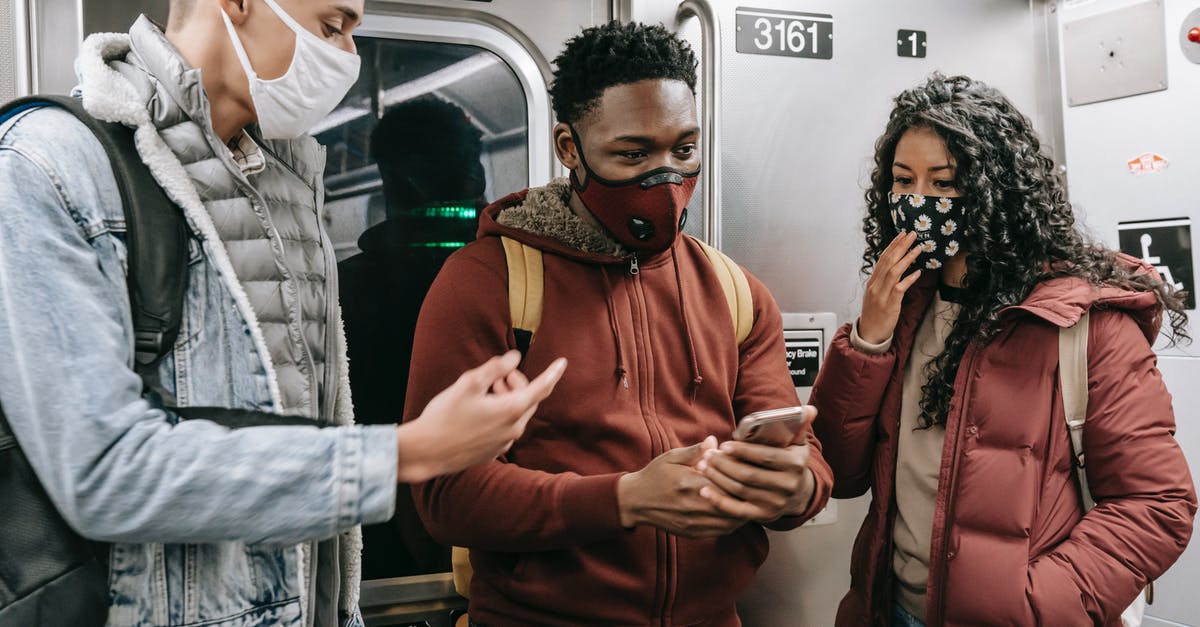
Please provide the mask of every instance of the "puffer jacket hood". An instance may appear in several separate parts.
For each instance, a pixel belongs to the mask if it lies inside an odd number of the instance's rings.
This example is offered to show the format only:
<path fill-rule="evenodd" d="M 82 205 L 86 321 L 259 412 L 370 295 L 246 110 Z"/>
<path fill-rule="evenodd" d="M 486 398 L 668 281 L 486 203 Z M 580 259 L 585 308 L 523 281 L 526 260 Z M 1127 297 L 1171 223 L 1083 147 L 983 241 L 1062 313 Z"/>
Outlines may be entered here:
<path fill-rule="evenodd" d="M 1060 327 L 1070 327 L 1077 323 L 1085 313 L 1093 309 L 1119 310 L 1126 313 L 1134 319 L 1149 342 L 1153 343 L 1161 325 L 1164 309 L 1155 292 L 1134 290 L 1112 286 L 1096 286 L 1080 278 L 1067 276 L 1050 279 L 1039 283 L 1020 305 L 1009 308 L 1001 312 L 1002 316 L 1014 315 L 1022 312 L 1036 316 Z M 1137 275 L 1155 273 L 1153 267 L 1141 260 L 1122 253 L 1117 254 L 1118 261 Z"/>

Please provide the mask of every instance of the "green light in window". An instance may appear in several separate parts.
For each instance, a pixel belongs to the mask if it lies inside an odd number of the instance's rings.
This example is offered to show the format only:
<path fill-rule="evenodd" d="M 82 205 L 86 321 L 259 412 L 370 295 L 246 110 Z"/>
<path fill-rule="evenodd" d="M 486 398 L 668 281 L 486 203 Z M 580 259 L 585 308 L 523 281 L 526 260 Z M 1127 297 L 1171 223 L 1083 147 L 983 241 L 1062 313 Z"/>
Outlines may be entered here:
<path fill-rule="evenodd" d="M 476 208 L 471 206 L 465 206 L 453 205 L 451 206 L 439 206 L 416 209 L 411 212 L 415 215 L 426 217 L 441 218 L 464 219 L 475 219 L 478 213 Z"/>
<path fill-rule="evenodd" d="M 444 242 L 417 242 L 407 243 L 408 246 L 416 248 L 462 248 L 468 244 L 465 242 L 460 242 L 446 241 Z"/>

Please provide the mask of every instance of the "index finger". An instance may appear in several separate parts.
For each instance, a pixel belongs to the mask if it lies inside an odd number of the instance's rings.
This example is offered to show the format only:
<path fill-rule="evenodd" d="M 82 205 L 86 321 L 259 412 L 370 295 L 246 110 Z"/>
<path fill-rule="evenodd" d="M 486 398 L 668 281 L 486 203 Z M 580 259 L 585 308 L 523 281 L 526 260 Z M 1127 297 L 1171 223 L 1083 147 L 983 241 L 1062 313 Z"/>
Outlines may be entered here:
<path fill-rule="evenodd" d="M 519 365 L 521 357 L 519 351 L 510 351 L 503 355 L 491 358 L 483 364 L 466 372 L 459 379 L 458 384 L 466 386 L 473 392 L 479 394 L 484 393 L 491 388 L 496 381 L 504 378 Z"/>
<path fill-rule="evenodd" d="M 908 231 L 898 234 L 881 254 L 876 263 L 877 267 L 885 271 L 895 265 L 909 250 L 916 237 L 915 232 Z"/>
<path fill-rule="evenodd" d="M 524 401 L 533 404 L 539 403 L 550 395 L 563 375 L 567 366 L 567 359 L 560 358 L 555 361 L 525 387 L 514 392 L 520 395 Z"/>

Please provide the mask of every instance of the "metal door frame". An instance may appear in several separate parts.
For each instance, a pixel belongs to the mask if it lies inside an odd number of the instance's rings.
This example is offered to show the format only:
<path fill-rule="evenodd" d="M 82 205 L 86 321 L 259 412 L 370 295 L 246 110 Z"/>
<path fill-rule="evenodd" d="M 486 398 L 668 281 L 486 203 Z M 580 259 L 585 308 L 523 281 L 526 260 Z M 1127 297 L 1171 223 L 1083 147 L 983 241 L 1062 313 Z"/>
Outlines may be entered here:
<path fill-rule="evenodd" d="M 701 192 L 704 203 L 704 240 L 716 249 L 722 250 L 721 175 L 720 123 L 721 119 L 720 103 L 721 89 L 721 34 L 719 16 L 708 0 L 683 0 L 677 8 L 674 28 L 677 33 L 687 19 L 698 18 L 701 27 L 702 47 L 700 64 L 702 91 L 701 96 L 702 160 L 705 173 L 701 181 Z"/>

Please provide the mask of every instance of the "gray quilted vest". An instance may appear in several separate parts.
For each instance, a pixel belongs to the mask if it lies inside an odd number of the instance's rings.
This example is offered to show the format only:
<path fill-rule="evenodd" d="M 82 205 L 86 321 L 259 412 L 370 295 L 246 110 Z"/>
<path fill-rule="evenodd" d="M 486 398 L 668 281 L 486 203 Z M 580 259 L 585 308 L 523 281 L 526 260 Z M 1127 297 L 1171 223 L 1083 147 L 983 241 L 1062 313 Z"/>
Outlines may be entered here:
<path fill-rule="evenodd" d="M 162 35 L 140 37 L 135 27 L 134 47 L 124 61 L 110 62 L 139 92 L 161 137 L 184 166 L 216 228 L 238 278 L 257 317 L 275 371 L 283 413 L 313 417 L 333 415 L 334 374 L 326 368 L 327 356 L 336 353 L 326 321 L 337 319 L 335 277 L 328 275 L 337 263 L 319 221 L 323 203 L 324 150 L 312 137 L 293 141 L 267 141 L 254 137 L 266 156 L 265 169 L 255 174 L 244 175 L 230 152 L 209 126 L 207 108 L 199 72 L 188 68 Z M 180 77 L 178 88 L 168 91 L 154 76 Z"/>

